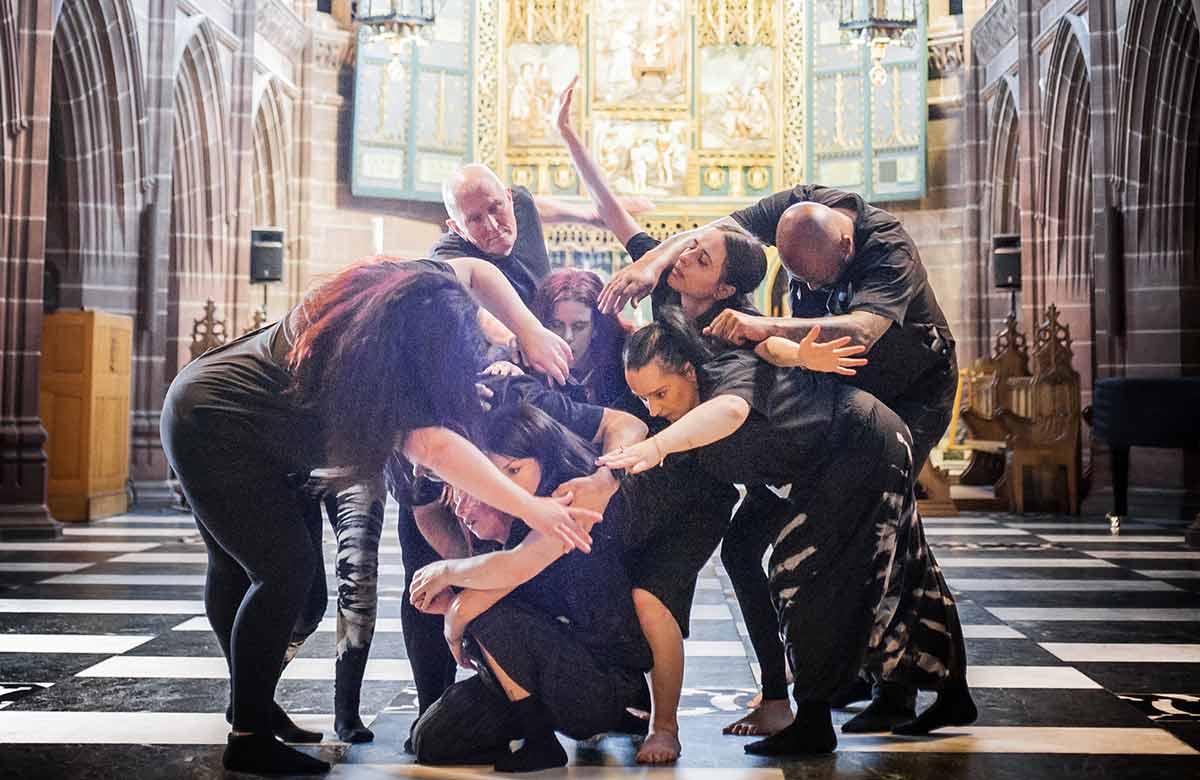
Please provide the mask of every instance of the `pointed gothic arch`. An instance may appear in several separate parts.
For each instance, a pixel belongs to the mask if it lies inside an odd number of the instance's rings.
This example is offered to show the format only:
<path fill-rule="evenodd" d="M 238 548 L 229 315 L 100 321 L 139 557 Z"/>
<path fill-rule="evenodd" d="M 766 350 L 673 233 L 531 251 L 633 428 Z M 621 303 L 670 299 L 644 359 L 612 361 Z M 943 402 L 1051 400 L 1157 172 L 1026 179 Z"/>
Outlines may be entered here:
<path fill-rule="evenodd" d="M 135 19 L 127 0 L 82 0 L 64 5 L 55 25 L 51 85 L 51 141 L 48 154 L 47 259 L 63 281 L 63 301 L 66 305 L 101 308 L 122 313 L 133 313 L 138 275 L 139 216 L 147 184 L 145 87 Z"/>
<path fill-rule="evenodd" d="M 228 125 L 229 107 L 218 42 L 209 22 L 200 16 L 178 25 L 174 96 L 174 136 L 166 356 L 166 377 L 168 381 L 189 358 L 191 322 L 202 314 L 205 301 L 211 297 L 217 304 L 219 317 L 226 316 L 235 291 L 234 244 L 229 233 L 232 210 L 230 138 Z"/>

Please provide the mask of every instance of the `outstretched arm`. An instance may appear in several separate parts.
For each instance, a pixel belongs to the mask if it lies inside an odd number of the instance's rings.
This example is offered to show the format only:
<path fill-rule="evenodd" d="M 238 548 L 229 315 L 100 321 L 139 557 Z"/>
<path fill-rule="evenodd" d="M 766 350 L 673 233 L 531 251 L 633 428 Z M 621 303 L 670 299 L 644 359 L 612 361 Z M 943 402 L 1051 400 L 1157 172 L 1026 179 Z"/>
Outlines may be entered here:
<path fill-rule="evenodd" d="M 801 343 L 814 329 L 834 341 L 849 339 L 846 343 L 864 347 L 863 351 L 868 352 L 893 323 L 888 318 L 866 310 L 856 310 L 847 314 L 812 318 L 762 317 L 727 309 L 719 314 L 704 330 L 704 334 L 737 344 L 761 342 L 772 337 L 778 337 Z"/>
<path fill-rule="evenodd" d="M 596 205 L 596 212 L 601 222 L 624 244 L 634 235 L 641 231 L 641 227 L 612 192 L 607 182 L 571 124 L 571 109 L 574 90 L 578 82 L 577 76 L 561 94 L 557 125 L 570 154 L 577 172 L 586 185 L 591 196 Z"/>
<path fill-rule="evenodd" d="M 448 261 L 460 282 L 479 298 L 482 305 L 515 334 L 524 357 L 531 366 L 562 384 L 566 382 L 571 348 L 560 338 L 545 328 L 527 308 L 503 274 L 492 264 L 484 260 L 463 257 Z"/>
<path fill-rule="evenodd" d="M 813 326 L 800 342 L 776 336 L 770 337 L 759 343 L 755 350 L 757 355 L 771 364 L 782 367 L 802 367 L 814 371 L 836 373 L 848 376 L 856 375 L 855 368 L 868 364 L 868 359 L 853 356 L 866 352 L 866 347 L 859 345 L 851 345 L 849 335 L 819 344 L 816 340 L 821 331 L 820 326 Z"/>
<path fill-rule="evenodd" d="M 613 468 L 624 468 L 633 473 L 639 473 L 659 465 L 668 454 L 696 449 L 720 440 L 732 434 L 744 423 L 750 412 L 750 405 L 744 398 L 730 394 L 722 394 L 700 404 L 658 434 L 637 444 L 608 452 L 598 459 L 598 463 Z"/>
<path fill-rule="evenodd" d="M 497 509 L 524 520 L 530 527 L 586 552 L 590 551 L 590 537 L 582 525 L 600 520 L 599 512 L 565 506 L 561 499 L 543 498 L 532 496 L 503 475 L 497 467 L 472 444 L 457 433 L 442 427 L 428 427 L 410 431 L 403 443 L 403 453 L 412 463 L 426 467 L 445 481 Z"/>

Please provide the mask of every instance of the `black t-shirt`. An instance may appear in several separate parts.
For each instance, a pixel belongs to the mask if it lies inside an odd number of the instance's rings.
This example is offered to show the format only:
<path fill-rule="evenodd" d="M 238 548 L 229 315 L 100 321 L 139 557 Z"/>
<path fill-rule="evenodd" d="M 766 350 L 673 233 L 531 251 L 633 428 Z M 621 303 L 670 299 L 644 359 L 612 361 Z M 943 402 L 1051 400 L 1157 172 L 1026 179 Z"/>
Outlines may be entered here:
<path fill-rule="evenodd" d="M 431 250 L 431 257 L 436 260 L 444 261 L 462 257 L 471 257 L 487 260 L 496 266 L 513 286 L 523 302 L 529 306 L 538 283 L 551 271 L 541 221 L 532 196 L 527 189 L 515 186 L 512 190 L 514 211 L 517 229 L 517 238 L 511 253 L 500 258 L 485 253 L 472 243 L 452 231 L 445 232 Z"/>
<path fill-rule="evenodd" d="M 799 202 L 817 202 L 832 208 L 848 209 L 857 214 L 854 229 L 855 254 L 845 272 L 833 285 L 814 291 L 794 281 L 789 286 L 793 316 L 800 318 L 822 317 L 864 310 L 886 318 L 894 324 L 870 351 L 868 364 L 850 382 L 887 402 L 900 398 L 916 379 L 932 369 L 947 370 L 954 353 L 954 340 L 921 261 L 917 248 L 895 215 L 865 203 L 859 195 L 818 185 L 799 185 L 790 190 L 781 191 L 731 215 L 736 222 L 764 243 L 775 245 L 777 225 L 785 209 Z"/>
<path fill-rule="evenodd" d="M 208 351 L 183 368 L 176 382 L 187 383 L 189 398 L 203 414 L 220 414 L 224 419 L 237 420 L 256 441 L 259 462 L 280 464 L 297 473 L 330 465 L 326 451 L 326 424 L 317 403 L 300 401 L 296 395 L 288 392 L 294 377 L 288 365 L 288 357 L 297 337 L 297 326 L 304 314 L 301 306 L 297 306 L 277 322 Z M 402 264 L 405 273 L 438 275 L 453 286 L 460 285 L 452 268 L 446 264 L 424 260 L 413 260 Z M 405 422 L 411 428 L 438 425 L 426 404 L 414 402 L 406 405 L 408 417 Z"/>
<path fill-rule="evenodd" d="M 619 537 L 620 530 L 629 524 L 630 505 L 622 492 L 618 491 L 605 509 L 603 521 L 592 528 L 592 553 L 572 551 L 562 556 L 533 578 L 516 589 L 507 598 L 517 598 L 562 621 L 565 627 L 605 665 L 647 672 L 652 665 L 652 655 L 641 630 L 632 599 L 632 586 L 622 562 L 623 549 Z M 505 548 L 512 549 L 528 535 L 529 530 L 523 523 L 515 522 Z"/>
<path fill-rule="evenodd" d="M 699 449 L 700 467 L 716 479 L 745 485 L 803 483 L 814 477 L 825 459 L 828 448 L 838 446 L 830 440 L 838 394 L 844 391 L 833 377 L 798 369 L 777 368 L 760 359 L 749 349 L 731 349 L 706 362 L 698 372 L 700 401 L 706 401 L 720 395 L 733 395 L 743 399 L 752 407 L 748 418 L 734 434 Z"/>
<path fill-rule="evenodd" d="M 731 309 L 755 316 L 761 314 L 753 304 L 748 294 L 734 296 L 718 301 L 708 310 L 698 317 L 695 324 L 698 329 L 706 327 L 724 310 Z M 669 286 L 667 281 L 670 273 L 669 269 L 662 273 L 651 295 L 652 312 L 656 312 L 664 305 L 681 305 L 681 295 Z M 626 241 L 626 250 L 635 262 L 648 252 L 662 243 L 644 232 L 639 232 Z"/>

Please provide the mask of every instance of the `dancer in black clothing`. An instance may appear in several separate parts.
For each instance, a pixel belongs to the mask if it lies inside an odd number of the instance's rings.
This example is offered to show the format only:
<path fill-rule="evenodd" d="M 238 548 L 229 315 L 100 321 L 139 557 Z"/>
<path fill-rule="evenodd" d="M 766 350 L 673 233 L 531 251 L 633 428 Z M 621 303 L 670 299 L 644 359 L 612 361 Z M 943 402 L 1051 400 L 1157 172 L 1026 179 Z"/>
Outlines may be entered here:
<path fill-rule="evenodd" d="M 722 225 L 742 227 L 765 243 L 779 246 L 780 258 L 789 275 L 791 317 L 764 317 L 752 312 L 724 311 L 703 332 L 736 344 L 759 343 L 774 335 L 798 341 L 816 326 L 828 336 L 848 337 L 867 350 L 872 363 L 846 381 L 877 396 L 903 419 L 913 435 L 915 469 L 919 479 L 929 454 L 947 429 L 957 385 L 954 340 L 921 261 L 917 247 L 896 217 L 866 203 L 857 194 L 808 183 L 771 195 L 700 230 Z M 611 307 L 646 294 L 660 270 L 669 267 L 695 232 L 677 235 L 615 275 L 605 291 L 605 303 Z M 871 705 L 842 728 L 849 733 L 883 730 L 913 717 L 916 691 L 877 684 Z M 761 557 L 769 543 L 769 535 L 746 535 L 730 554 L 743 560 Z M 858 683 L 838 696 L 842 704 L 872 695 L 871 685 Z M 751 633 L 773 634 L 773 625 Z"/>
<path fill-rule="evenodd" d="M 678 305 L 696 327 L 705 327 L 728 310 L 757 315 L 749 296 L 760 284 L 767 270 L 763 246 L 736 226 L 719 226 L 696 232 L 672 265 L 661 268 L 651 291 L 652 311 L 656 313 L 665 305 Z M 643 597 L 638 609 L 656 658 L 654 678 L 654 721 L 651 735 L 638 753 L 639 763 L 670 763 L 680 755 L 676 714 L 683 670 L 683 640 L 687 632 L 686 621 L 679 622 L 680 611 L 670 601 Z M 781 693 L 749 717 L 762 720 L 762 728 L 775 731 L 791 722 L 791 711 L 787 701 L 784 654 L 772 609 L 766 576 L 761 565 L 764 549 L 752 557 L 723 553 L 756 650 L 759 654 L 764 682 Z M 779 508 L 777 498 L 766 485 L 750 485 L 733 522 L 701 512 L 685 534 L 689 541 L 686 552 L 651 544 L 647 548 L 679 562 L 679 566 L 702 565 L 725 533 L 721 549 L 739 553 L 756 546 L 759 528 L 770 528 Z M 614 195 L 571 124 L 570 108 L 576 81 L 563 90 L 557 124 L 581 179 L 585 182 L 605 225 L 623 242 L 635 263 L 660 243 L 643 231 Z M 847 346 L 848 338 L 816 345 L 816 331 L 801 343 L 813 368 L 849 372 L 864 361 L 852 357 L 863 348 Z M 679 456 L 669 462 L 670 481 L 689 486 L 712 484 L 692 471 L 691 457 Z M 603 292 L 598 303 L 602 311 L 611 311 Z M 645 398 L 652 415 L 657 415 L 655 399 Z"/>
<path fill-rule="evenodd" d="M 656 467 L 670 453 L 697 450 L 703 468 L 716 479 L 747 484 L 791 484 L 789 519 L 776 533 L 770 564 L 771 587 L 795 681 L 796 720 L 777 734 L 747 746 L 749 752 L 777 755 L 830 752 L 837 745 L 830 714 L 830 698 L 865 666 L 885 679 L 939 691 L 935 704 L 913 722 L 896 727 L 896 733 L 923 733 L 942 726 L 971 723 L 977 715 L 967 687 L 960 625 L 952 596 L 926 543 L 915 508 L 910 435 L 901 420 L 872 396 L 816 372 L 773 367 L 746 350 L 731 350 L 714 357 L 677 309 L 632 335 L 626 349 L 627 380 L 638 395 L 660 398 L 664 414 L 673 425 L 643 442 L 600 457 L 599 463 L 637 473 Z M 779 343 L 760 346 L 764 352 Z"/>
<path fill-rule="evenodd" d="M 581 740 L 601 732 L 638 727 L 626 709 L 645 705 L 647 693 L 643 675 L 653 663 L 650 649 L 640 630 L 615 530 L 628 525 L 629 503 L 618 493 L 607 503 L 603 523 L 592 529 L 594 544 L 591 556 L 564 555 L 561 542 L 525 528 L 503 513 L 468 513 L 468 527 L 476 538 L 498 542 L 503 549 L 467 561 L 454 579 L 465 591 L 439 590 L 423 607 L 446 613 L 446 641 L 463 665 L 480 669 L 480 675 L 454 685 L 415 723 L 412 742 L 419 762 L 456 763 L 493 760 L 498 771 L 531 771 L 565 765 L 568 758 L 554 735 L 555 730 Z M 493 462 L 519 487 L 544 497 L 565 483 L 594 473 L 595 451 L 540 410 L 525 403 L 499 409 L 489 416 L 483 443 Z M 507 744 L 516 737 L 525 741 L 514 753 Z M 414 592 L 419 599 L 431 591 Z"/>
<path fill-rule="evenodd" d="M 389 462 L 388 475 L 389 486 L 401 505 L 400 533 L 406 580 L 402 617 L 407 651 L 418 695 L 419 712 L 423 712 L 454 682 L 455 665 L 442 636 L 443 622 L 440 615 L 422 612 L 412 605 L 428 590 L 431 565 L 449 552 L 441 545 L 456 540 L 458 524 L 443 503 L 443 484 L 426 478 L 413 478 L 412 467 L 397 456 Z M 501 408 L 528 402 L 545 412 L 575 434 L 599 447 L 611 448 L 639 441 L 646 436 L 646 425 L 630 414 L 574 401 L 566 390 L 553 389 L 531 375 L 480 375 L 477 386 L 488 408 Z M 570 493 L 572 506 L 602 511 L 619 484 L 608 469 L 596 469 L 588 476 L 566 482 L 555 491 L 557 497 Z M 473 500 L 459 494 L 454 504 L 462 516 L 470 514 Z M 414 584 L 412 578 L 419 569 L 427 575 L 421 584 Z"/>
<path fill-rule="evenodd" d="M 314 504 L 302 486 L 313 470 L 330 464 L 343 469 L 338 487 L 375 479 L 398 441 L 408 457 L 569 544 L 587 548 L 589 539 L 578 523 L 594 515 L 517 491 L 468 441 L 447 426 L 469 431 L 480 411 L 473 383 L 477 338 L 476 305 L 463 287 L 473 289 L 522 339 L 525 355 L 562 378 L 569 349 L 535 321 L 497 271 L 486 264 L 463 263 L 452 269 L 442 264 L 384 260 L 354 265 L 323 285 L 279 323 L 205 354 L 181 370 L 166 395 L 161 422 L 164 450 L 194 511 L 209 553 L 205 608 L 230 667 L 233 729 L 224 757 L 227 768 L 251 771 L 310 772 L 327 770 L 329 765 L 286 747 L 272 735 L 291 725 L 272 700 L 290 636 L 305 600 L 320 552 L 303 520 Z"/>

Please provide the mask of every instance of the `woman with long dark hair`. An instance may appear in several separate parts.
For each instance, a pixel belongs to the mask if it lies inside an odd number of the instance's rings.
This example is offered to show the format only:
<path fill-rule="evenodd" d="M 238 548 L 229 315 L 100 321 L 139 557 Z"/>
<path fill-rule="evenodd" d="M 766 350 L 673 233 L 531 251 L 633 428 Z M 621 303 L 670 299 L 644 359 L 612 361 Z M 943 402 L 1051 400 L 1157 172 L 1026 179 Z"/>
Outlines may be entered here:
<path fill-rule="evenodd" d="M 328 482 L 334 489 L 377 479 L 394 448 L 400 447 L 407 457 L 565 543 L 587 548 L 589 539 L 579 524 L 595 515 L 517 490 L 469 441 L 481 411 L 473 382 L 480 340 L 471 290 L 520 338 L 525 355 L 561 380 L 569 350 L 526 310 L 499 272 L 482 262 L 446 264 L 382 259 L 351 266 L 320 287 L 278 323 L 209 352 L 185 367 L 173 381 L 163 405 L 161 433 L 165 452 L 192 507 L 210 556 L 205 593 L 206 612 L 230 667 L 232 728 L 224 758 L 226 768 L 243 771 L 309 773 L 328 770 L 327 764 L 283 745 L 274 735 L 294 727 L 273 700 L 288 641 L 322 553 L 303 522 L 315 504 L 304 484 L 315 469 L 332 466 L 340 470 Z"/>
<path fill-rule="evenodd" d="M 565 268 L 552 272 L 539 283 L 531 303 L 531 310 L 545 326 L 565 340 L 572 350 L 570 373 L 572 380 L 582 391 L 581 401 L 642 415 L 645 409 L 630 392 L 625 382 L 621 356 L 626 337 L 632 329 L 616 315 L 601 312 L 597 303 L 604 283 L 593 271 Z"/>
<path fill-rule="evenodd" d="M 939 691 L 935 704 L 913 722 L 895 727 L 896 733 L 925 733 L 940 726 L 972 723 L 977 714 L 968 689 L 962 632 L 952 595 L 925 540 L 915 504 L 910 432 L 900 419 L 874 397 L 821 373 L 774 367 L 747 350 L 729 350 L 715 357 L 679 309 L 668 309 L 628 339 L 625 356 L 627 381 L 671 425 L 649 439 L 602 456 L 599 463 L 637 473 L 656 467 L 670 453 L 696 451 L 702 468 L 715 479 L 750 485 L 790 484 L 789 509 L 777 526 L 770 563 L 770 583 L 794 680 L 795 721 L 774 735 L 745 747 L 749 753 L 776 755 L 824 753 L 836 748 L 829 703 L 833 693 L 852 681 L 863 664 L 883 678 Z M 764 353 L 790 347 L 788 343 L 766 341 L 757 348 Z"/>
<path fill-rule="evenodd" d="M 446 638 L 459 662 L 481 673 L 451 686 L 416 722 L 411 737 L 418 761 L 431 764 L 493 762 L 498 771 L 531 771 L 566 765 L 567 757 L 554 734 L 555 730 L 581 740 L 602 732 L 640 728 L 626 708 L 646 706 L 648 695 L 643 677 L 653 659 L 639 626 L 628 577 L 621 562 L 618 535 L 631 521 L 629 502 L 621 491 L 608 502 L 601 523 L 592 529 L 594 545 L 590 555 L 564 554 L 562 543 L 517 523 L 506 512 L 465 512 L 465 524 L 483 549 L 443 581 L 432 600 L 446 613 Z M 546 497 L 563 484 L 594 473 L 595 449 L 536 407 L 521 402 L 489 413 L 481 443 L 492 461 L 519 488 Z M 525 740 L 517 751 L 508 750 L 511 739 Z M 466 588 L 454 595 L 448 585 Z"/>

